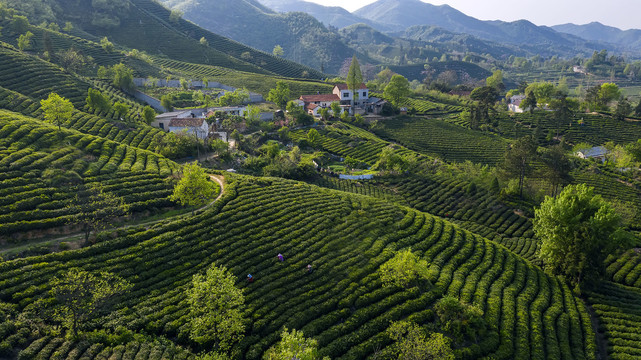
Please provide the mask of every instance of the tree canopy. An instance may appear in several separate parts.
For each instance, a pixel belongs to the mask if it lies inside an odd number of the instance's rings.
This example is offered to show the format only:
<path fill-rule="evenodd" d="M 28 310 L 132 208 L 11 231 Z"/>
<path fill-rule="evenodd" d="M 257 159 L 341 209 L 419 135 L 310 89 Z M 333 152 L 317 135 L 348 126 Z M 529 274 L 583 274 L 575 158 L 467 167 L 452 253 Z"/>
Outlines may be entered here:
<path fill-rule="evenodd" d="M 407 249 L 396 253 L 394 257 L 381 266 L 379 270 L 381 280 L 385 286 L 407 287 L 411 285 L 419 285 L 420 281 L 425 281 L 429 282 L 429 265 L 427 261 L 420 258 L 411 251 L 411 249 Z"/>
<path fill-rule="evenodd" d="M 263 359 L 266 360 L 281 360 L 286 359 L 309 360 L 320 360 L 321 358 L 317 350 L 318 345 L 316 340 L 308 338 L 305 338 L 303 332 L 293 328 L 291 332 L 285 327 L 281 334 L 281 339 L 277 344 L 273 346 L 264 354 Z"/>
<path fill-rule="evenodd" d="M 360 87 L 363 82 L 363 77 L 361 69 L 358 61 L 355 54 L 354 55 L 348 72 L 346 80 L 348 88 L 353 91 L 355 101 L 358 97 L 358 93 L 356 90 L 360 88 Z"/>
<path fill-rule="evenodd" d="M 270 90 L 268 95 L 267 100 L 272 102 L 276 104 L 281 110 L 285 110 L 286 107 L 291 97 L 291 92 L 288 84 L 282 81 L 278 81 L 275 88 Z"/>
<path fill-rule="evenodd" d="M 182 177 L 174 189 L 174 191 L 170 198 L 173 201 L 179 202 L 182 206 L 191 206 L 196 207 L 203 206 L 213 199 L 217 189 L 217 185 L 212 182 L 201 167 L 196 163 L 184 165 Z"/>
<path fill-rule="evenodd" d="M 213 345 L 217 350 L 228 351 L 232 345 L 242 339 L 245 327 L 243 321 L 243 310 L 245 299 L 242 290 L 235 286 L 235 277 L 224 267 L 219 267 L 212 264 L 207 270 L 205 274 L 194 274 L 192 281 L 192 287 L 186 292 L 191 316 L 190 323 L 191 327 L 190 337 L 199 344 Z"/>
<path fill-rule="evenodd" d="M 67 119 L 71 117 L 73 112 L 74 108 L 73 104 L 68 100 L 60 96 L 56 93 L 51 92 L 47 98 L 40 101 L 41 105 L 44 115 L 45 121 L 46 121 L 58 126 L 60 131 L 62 123 Z"/>
<path fill-rule="evenodd" d="M 619 248 L 627 245 L 628 235 L 621 229 L 621 218 L 610 204 L 594 193 L 594 189 L 584 184 L 567 186 L 557 198 L 547 197 L 540 207 L 535 210 L 534 231 L 541 240 L 541 245 L 538 251 L 538 256 L 543 262 L 547 271 L 562 275 L 573 285 L 579 285 L 587 278 L 592 278 L 603 271 L 605 257 Z"/>
<path fill-rule="evenodd" d="M 384 90 L 384 96 L 390 100 L 395 106 L 399 106 L 410 94 L 410 86 L 408 81 L 405 77 L 401 75 L 396 74 L 392 76 L 390 81 Z"/>
<path fill-rule="evenodd" d="M 109 305 L 109 301 L 116 296 L 125 292 L 132 287 L 130 283 L 116 275 L 106 272 L 94 274 L 78 268 L 71 268 L 63 274 L 52 279 L 49 284 L 51 288 L 49 293 L 54 303 L 53 318 L 61 323 L 64 327 L 75 335 L 99 312 Z"/>

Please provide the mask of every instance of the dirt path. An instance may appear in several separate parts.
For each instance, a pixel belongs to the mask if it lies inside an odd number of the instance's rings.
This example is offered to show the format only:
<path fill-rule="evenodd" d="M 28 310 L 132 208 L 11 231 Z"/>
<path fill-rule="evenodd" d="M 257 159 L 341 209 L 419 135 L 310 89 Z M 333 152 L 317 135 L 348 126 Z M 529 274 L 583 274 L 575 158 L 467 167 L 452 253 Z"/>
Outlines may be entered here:
<path fill-rule="evenodd" d="M 30 247 L 41 245 L 47 245 L 52 246 L 64 242 L 69 243 L 70 248 L 79 248 L 84 240 L 84 233 L 74 233 L 51 239 L 44 239 L 26 243 L 19 246 L 0 249 L 0 254 L 25 250 Z M 121 230 L 134 227 L 155 225 L 154 224 L 167 221 L 172 221 L 184 217 L 191 216 L 191 212 L 181 214 L 166 218 L 162 218 L 150 221 L 135 223 L 114 228 L 108 229 L 111 231 Z M 206 205 L 193 211 L 199 211 L 204 210 L 210 207 L 219 200 L 223 196 L 225 186 L 224 177 L 221 175 L 210 175 L 211 179 L 220 185 L 220 191 L 217 197 L 212 201 Z"/>

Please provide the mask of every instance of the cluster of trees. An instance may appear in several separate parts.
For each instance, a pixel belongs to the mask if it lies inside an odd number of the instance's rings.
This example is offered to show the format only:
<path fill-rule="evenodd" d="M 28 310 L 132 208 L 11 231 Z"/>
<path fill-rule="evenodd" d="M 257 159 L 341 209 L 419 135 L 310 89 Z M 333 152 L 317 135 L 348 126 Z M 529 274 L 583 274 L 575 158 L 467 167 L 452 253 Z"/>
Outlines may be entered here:
<path fill-rule="evenodd" d="M 98 70 L 97 76 L 102 79 L 107 79 L 111 81 L 114 86 L 128 92 L 133 91 L 135 88 L 133 80 L 133 70 L 125 65 L 121 63 L 110 67 L 100 66 Z"/>

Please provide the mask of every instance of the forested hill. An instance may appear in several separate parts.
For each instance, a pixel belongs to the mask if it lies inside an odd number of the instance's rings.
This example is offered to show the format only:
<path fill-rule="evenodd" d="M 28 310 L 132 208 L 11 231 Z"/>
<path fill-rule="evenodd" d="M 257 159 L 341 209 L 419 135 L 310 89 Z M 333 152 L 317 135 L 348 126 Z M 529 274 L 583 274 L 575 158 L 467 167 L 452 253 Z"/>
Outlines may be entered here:
<path fill-rule="evenodd" d="M 341 39 L 339 35 L 330 31 L 320 22 L 310 15 L 300 12 L 281 14 L 273 13 L 245 0 L 222 0 L 206 3 L 198 3 L 190 1 L 178 1 L 160 0 L 166 5 L 184 12 L 185 18 L 209 30 L 216 32 L 240 42 L 270 53 L 276 45 L 280 45 L 284 51 L 283 57 L 329 73 L 337 73 L 346 58 L 351 58 L 354 53 Z"/>
<path fill-rule="evenodd" d="M 68 21 L 73 27 L 71 34 L 96 41 L 105 36 L 115 43 L 133 49 L 137 49 L 151 54 L 168 56 L 175 60 L 219 66 L 242 71 L 291 77 L 323 78 L 322 74 L 318 71 L 255 49 L 199 27 L 151 0 L 78 1 L 70 0 L 55 0 L 44 2 L 37 0 L 2 0 L 0 2 L 16 9 L 19 13 L 27 16 L 31 23 L 38 24 L 44 22 L 53 23 L 62 29 Z M 206 42 L 200 42 L 204 38 Z"/>

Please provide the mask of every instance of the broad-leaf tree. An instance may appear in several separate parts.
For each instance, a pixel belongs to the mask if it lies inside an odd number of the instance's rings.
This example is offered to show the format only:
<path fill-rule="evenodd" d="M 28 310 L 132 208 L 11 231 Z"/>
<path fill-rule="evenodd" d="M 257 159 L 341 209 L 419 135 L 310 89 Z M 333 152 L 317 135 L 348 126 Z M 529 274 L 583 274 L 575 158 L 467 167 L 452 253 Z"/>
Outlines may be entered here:
<path fill-rule="evenodd" d="M 453 360 L 455 357 L 449 339 L 442 334 L 438 333 L 433 333 L 428 336 L 425 330 L 415 323 L 407 321 L 392 322 L 386 333 L 394 343 L 388 351 L 391 352 L 390 357 L 401 360 Z"/>
<path fill-rule="evenodd" d="M 530 91 L 526 93 L 526 98 L 520 103 L 519 107 L 524 110 L 529 110 L 530 114 L 534 114 L 533 113 L 535 109 L 538 104 L 536 96 L 534 91 Z"/>
<path fill-rule="evenodd" d="M 81 186 L 76 196 L 74 203 L 69 207 L 78 214 L 70 222 L 80 225 L 84 234 L 85 243 L 87 243 L 92 232 L 102 229 L 111 223 L 115 218 L 127 215 L 129 209 L 121 197 L 118 197 L 111 193 L 105 192 L 102 186 L 98 183 L 94 183 L 86 186 Z"/>
<path fill-rule="evenodd" d="M 519 194 L 522 199 L 523 196 L 523 190 L 526 176 L 528 176 L 533 170 L 532 164 L 536 157 L 537 144 L 530 136 L 526 136 L 517 140 L 506 153 L 502 167 L 503 170 L 507 177 L 512 178 L 517 178 L 519 182 Z"/>
<path fill-rule="evenodd" d="M 416 286 L 423 282 L 429 283 L 429 265 L 427 261 L 420 258 L 409 249 L 397 252 L 393 258 L 389 260 L 380 267 L 379 272 L 382 283 L 386 286 L 408 287 L 411 285 Z"/>
<path fill-rule="evenodd" d="M 117 296 L 124 293 L 132 287 L 130 283 L 116 275 L 107 272 L 93 273 L 77 268 L 72 268 L 61 275 L 54 278 L 50 281 L 50 295 L 53 299 L 53 318 L 59 322 L 75 336 L 91 320 L 97 317 L 100 312 L 107 309 L 111 305 L 111 301 Z"/>
<path fill-rule="evenodd" d="M 96 110 L 101 111 L 108 112 L 111 108 L 111 103 L 108 97 L 98 90 L 97 89 L 89 88 L 88 91 L 88 95 L 86 99 L 86 102 L 88 106 Z"/>
<path fill-rule="evenodd" d="M 625 120 L 625 119 L 632 111 L 632 106 L 627 98 L 622 96 L 618 102 L 615 112 L 614 117 L 618 120 Z"/>
<path fill-rule="evenodd" d="M 486 324 L 483 317 L 483 311 L 477 306 L 466 304 L 451 296 L 446 296 L 437 302 L 434 307 L 440 327 L 444 332 L 452 337 L 458 343 L 468 340 L 477 341 L 486 329 Z"/>
<path fill-rule="evenodd" d="M 275 88 L 270 90 L 268 95 L 267 100 L 272 102 L 276 104 L 281 110 L 285 110 L 286 107 L 289 101 L 291 96 L 291 92 L 288 84 L 282 81 L 278 81 Z"/>
<path fill-rule="evenodd" d="M 179 203 L 184 206 L 197 207 L 203 206 L 213 199 L 217 189 L 217 185 L 212 182 L 201 167 L 196 163 L 184 165 L 182 176 L 175 188 L 173 193 L 170 197 L 171 200 Z"/>
<path fill-rule="evenodd" d="M 74 108 L 73 104 L 68 100 L 60 96 L 56 93 L 51 92 L 47 98 L 40 101 L 42 110 L 43 110 L 45 121 L 46 121 L 58 126 L 60 131 L 63 122 L 72 116 Z"/>
<path fill-rule="evenodd" d="M 621 218 L 615 211 L 613 207 L 600 196 L 595 194 L 593 188 L 583 184 L 567 186 L 557 198 L 547 197 L 540 207 L 535 210 L 534 231 L 542 243 L 536 255 L 542 260 L 546 270 L 554 274 L 563 275 L 572 285 L 581 285 L 587 277 L 589 279 L 603 272 L 605 257 L 628 244 L 628 237 L 621 227 Z"/>
<path fill-rule="evenodd" d="M 143 119 L 145 123 L 150 124 L 155 120 L 156 114 L 155 110 L 149 106 L 145 106 L 143 109 L 142 114 Z"/>
<path fill-rule="evenodd" d="M 190 311 L 190 338 L 200 344 L 212 346 L 216 349 L 226 352 L 237 342 L 242 339 L 245 328 L 244 324 L 243 311 L 245 301 L 243 291 L 235 286 L 236 278 L 224 267 L 219 267 L 212 264 L 207 270 L 205 274 L 197 274 L 193 276 L 191 288 L 186 292 Z"/>
<path fill-rule="evenodd" d="M 309 360 L 320 360 L 321 358 L 317 350 L 318 345 L 316 340 L 309 338 L 305 338 L 303 332 L 294 329 L 290 332 L 286 327 L 281 334 L 281 339 L 277 344 L 273 346 L 264 354 L 263 359 L 266 360 L 282 360 L 286 359 Z"/>
<path fill-rule="evenodd" d="M 552 187 L 552 194 L 554 198 L 558 194 L 560 187 L 570 182 L 571 180 L 570 172 L 572 168 L 571 163 L 566 154 L 562 144 L 558 144 L 549 148 L 542 154 L 541 158 L 546 166 L 544 173 L 545 177 Z"/>
<path fill-rule="evenodd" d="M 284 56 L 284 52 L 283 48 L 279 45 L 276 45 L 273 49 L 273 55 L 278 57 L 282 57 Z"/>
<path fill-rule="evenodd" d="M 410 87 L 409 83 L 407 79 L 401 75 L 395 74 L 387 85 L 384 90 L 384 96 L 392 102 L 395 106 L 399 106 L 410 94 Z"/>

